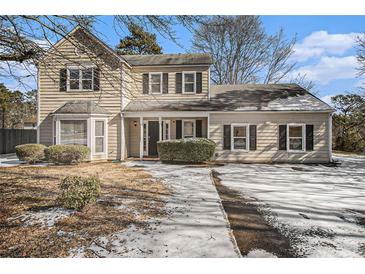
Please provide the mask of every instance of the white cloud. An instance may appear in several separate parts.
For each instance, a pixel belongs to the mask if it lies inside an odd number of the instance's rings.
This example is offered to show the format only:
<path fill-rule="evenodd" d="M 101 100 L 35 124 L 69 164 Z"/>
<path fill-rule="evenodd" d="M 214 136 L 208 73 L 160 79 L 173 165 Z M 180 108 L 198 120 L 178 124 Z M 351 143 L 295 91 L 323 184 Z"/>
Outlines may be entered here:
<path fill-rule="evenodd" d="M 356 38 L 360 33 L 334 34 L 330 34 L 326 31 L 321 30 L 321 31 L 312 32 L 311 34 L 304 38 L 302 42 L 295 44 L 294 48 L 294 52 L 292 56 L 293 60 L 298 61 L 305 61 L 312 57 L 317 57 L 325 55 L 342 55 L 348 50 L 354 47 Z"/>
<path fill-rule="evenodd" d="M 336 95 L 334 94 L 329 94 L 331 95 L 327 95 L 320 98 L 320 99 L 329 105 L 332 106 L 331 98 Z"/>
<path fill-rule="evenodd" d="M 356 72 L 357 61 L 355 56 L 337 57 L 331 57 L 325 56 L 320 58 L 318 62 L 308 65 L 300 67 L 292 72 L 290 76 L 294 77 L 299 74 L 301 75 L 305 75 L 307 80 L 315 81 L 323 85 L 329 84 L 332 80 L 350 79 L 354 79 L 356 76 L 357 70 Z"/>

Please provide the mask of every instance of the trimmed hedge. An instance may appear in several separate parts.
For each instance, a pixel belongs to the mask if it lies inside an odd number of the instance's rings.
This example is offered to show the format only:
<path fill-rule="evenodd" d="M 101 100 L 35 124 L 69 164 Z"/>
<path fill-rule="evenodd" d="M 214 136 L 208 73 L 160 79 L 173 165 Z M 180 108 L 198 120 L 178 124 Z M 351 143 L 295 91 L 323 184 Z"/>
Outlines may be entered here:
<path fill-rule="evenodd" d="M 62 206 L 69 209 L 73 209 L 80 210 L 86 205 L 90 203 L 96 202 L 97 197 L 100 195 L 100 181 L 97 177 L 93 176 L 89 177 L 71 176 L 67 176 L 62 180 L 60 185 L 61 193 L 59 197 L 59 201 Z"/>
<path fill-rule="evenodd" d="M 45 150 L 45 146 L 41 144 L 23 144 L 15 147 L 16 154 L 20 161 L 25 161 L 28 163 L 32 163 L 32 164 L 43 160 L 45 156 L 44 151 Z"/>
<path fill-rule="evenodd" d="M 82 145 L 54 145 L 45 149 L 45 155 L 47 160 L 53 163 L 58 164 L 76 164 L 81 162 L 86 159 L 91 150 L 87 147 Z"/>
<path fill-rule="evenodd" d="M 214 153 L 216 146 L 215 142 L 206 138 L 189 138 L 187 139 L 170 140 L 158 141 L 157 145 L 159 156 L 161 161 L 165 162 L 170 161 L 175 162 L 198 163 L 210 160 Z"/>

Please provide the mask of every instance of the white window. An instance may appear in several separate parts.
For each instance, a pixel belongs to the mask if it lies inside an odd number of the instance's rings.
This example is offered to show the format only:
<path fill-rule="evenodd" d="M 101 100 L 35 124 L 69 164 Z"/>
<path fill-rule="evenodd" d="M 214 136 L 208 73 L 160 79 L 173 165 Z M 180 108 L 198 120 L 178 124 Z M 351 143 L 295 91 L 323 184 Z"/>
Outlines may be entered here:
<path fill-rule="evenodd" d="M 71 67 L 69 68 L 68 69 L 68 90 L 74 91 L 75 90 L 80 90 L 89 91 L 93 90 L 93 74 L 94 72 L 92 67 Z"/>
<path fill-rule="evenodd" d="M 150 93 L 162 93 L 162 73 L 151 73 L 149 74 L 150 80 L 149 78 L 150 88 L 149 86 Z"/>
<path fill-rule="evenodd" d="M 184 120 L 183 123 L 183 138 L 191 138 L 195 137 L 195 120 Z"/>
<path fill-rule="evenodd" d="M 231 127 L 231 150 L 248 150 L 248 143 L 249 129 L 248 125 L 244 124 L 232 124 Z"/>
<path fill-rule="evenodd" d="M 60 144 L 73 145 L 87 145 L 87 120 L 61 120 L 60 123 Z"/>
<path fill-rule="evenodd" d="M 105 151 L 105 121 L 103 120 L 96 120 L 95 123 L 95 153 L 104 153 Z"/>
<path fill-rule="evenodd" d="M 305 126 L 302 124 L 288 124 L 287 127 L 287 146 L 289 151 L 304 151 L 304 142 L 305 130 Z"/>
<path fill-rule="evenodd" d="M 147 140 L 148 132 L 148 126 L 147 121 L 144 121 L 143 126 L 143 147 L 144 155 L 148 155 L 148 144 Z"/>
<path fill-rule="evenodd" d="M 183 93 L 195 93 L 196 91 L 196 82 L 195 84 L 196 77 L 195 72 L 184 72 L 183 75 Z"/>
<path fill-rule="evenodd" d="M 169 140 L 170 138 L 170 121 L 168 120 L 164 121 L 163 122 L 163 134 L 162 136 L 163 140 Z"/>

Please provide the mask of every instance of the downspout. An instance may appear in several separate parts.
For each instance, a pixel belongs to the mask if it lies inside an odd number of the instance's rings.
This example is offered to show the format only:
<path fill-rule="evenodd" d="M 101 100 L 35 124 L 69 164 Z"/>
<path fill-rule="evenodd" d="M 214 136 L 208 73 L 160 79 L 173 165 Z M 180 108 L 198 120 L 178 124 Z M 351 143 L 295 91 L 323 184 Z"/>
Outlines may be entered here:
<path fill-rule="evenodd" d="M 37 65 L 37 129 L 36 127 L 37 133 L 37 144 L 41 143 L 40 142 L 40 76 L 39 65 Z M 53 123 L 52 125 L 52 131 L 53 129 Z M 53 130 L 52 132 L 52 137 L 53 135 Z"/>

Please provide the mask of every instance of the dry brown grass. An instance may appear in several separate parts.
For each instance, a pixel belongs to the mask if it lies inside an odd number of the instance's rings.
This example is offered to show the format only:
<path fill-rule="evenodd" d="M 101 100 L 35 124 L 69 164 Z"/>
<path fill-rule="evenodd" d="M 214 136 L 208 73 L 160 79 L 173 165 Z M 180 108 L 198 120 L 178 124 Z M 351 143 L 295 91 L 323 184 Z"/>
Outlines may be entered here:
<path fill-rule="evenodd" d="M 75 166 L 60 166 L 38 167 L 25 166 L 6 168 L 0 168 L 0 257 L 61 257 L 68 256 L 71 248 L 90 245 L 100 236 L 106 236 L 122 230 L 132 223 L 138 226 L 144 226 L 148 218 L 164 215 L 164 197 L 170 193 L 163 183 L 155 180 L 147 172 L 134 168 L 128 168 L 116 163 L 104 162 L 106 163 L 85 163 Z M 41 210 L 50 207 L 57 207 L 58 185 L 61 179 L 68 175 L 76 175 L 85 176 L 96 175 L 100 178 L 102 193 L 97 203 L 86 206 L 83 210 L 60 220 L 52 227 L 43 227 L 39 225 L 25 227 L 21 220 L 9 221 L 8 219 L 28 211 Z M 59 231 L 66 232 L 58 236 Z"/>

